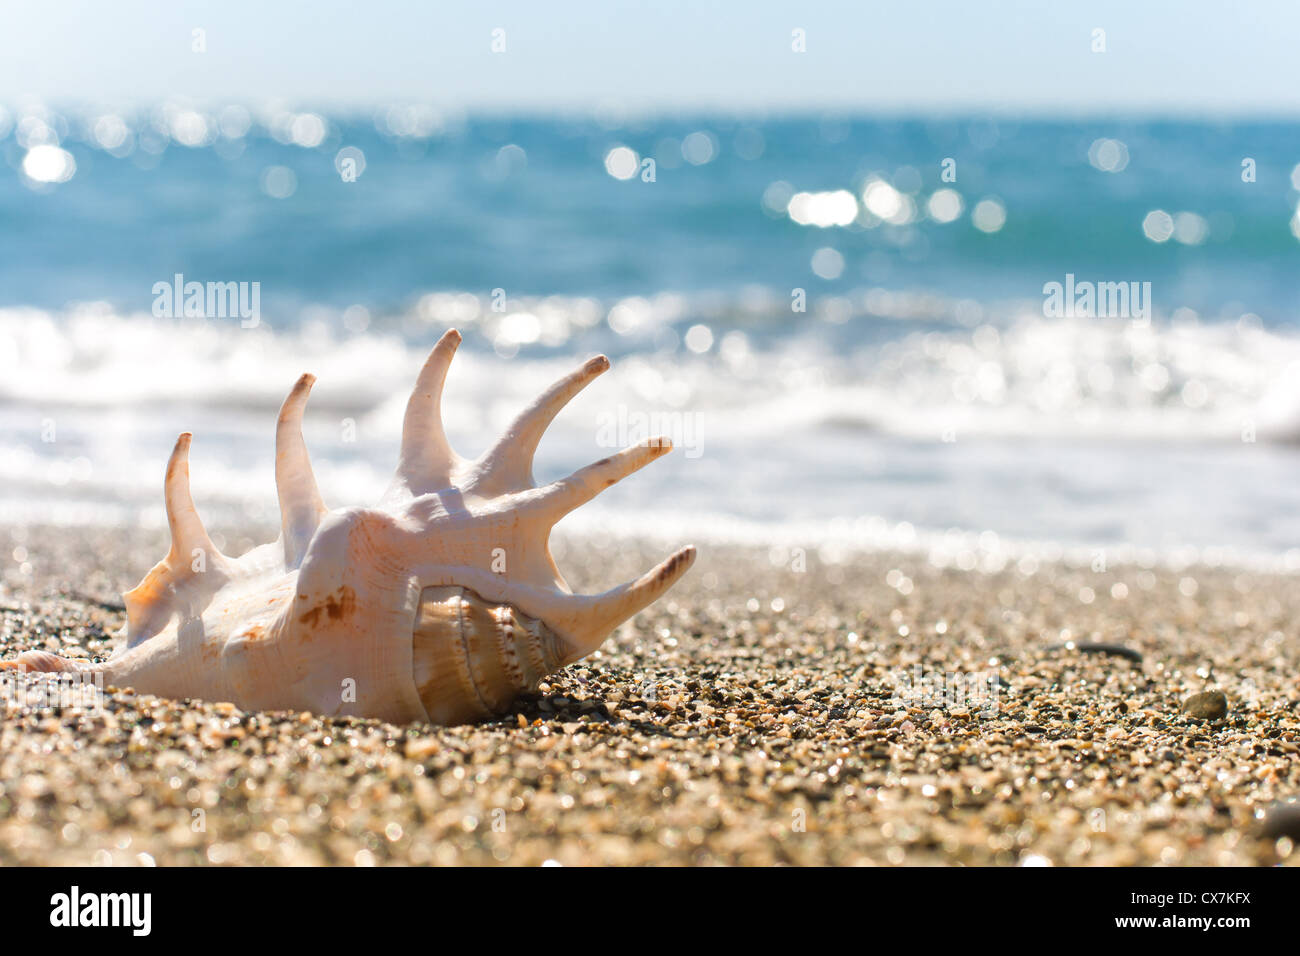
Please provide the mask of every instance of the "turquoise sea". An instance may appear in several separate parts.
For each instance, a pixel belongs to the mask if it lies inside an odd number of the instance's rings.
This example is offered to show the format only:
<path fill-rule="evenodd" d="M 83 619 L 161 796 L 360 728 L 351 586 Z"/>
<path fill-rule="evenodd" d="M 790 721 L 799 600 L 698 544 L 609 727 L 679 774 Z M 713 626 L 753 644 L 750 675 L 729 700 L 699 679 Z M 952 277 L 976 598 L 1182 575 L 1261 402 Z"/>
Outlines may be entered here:
<path fill-rule="evenodd" d="M 885 546 L 925 548 L 936 561 L 987 567 L 1063 552 L 1146 561 L 1251 560 L 1300 564 L 1300 124 L 1044 119 L 698 116 L 466 116 L 405 103 L 345 114 L 253 104 L 167 104 L 139 108 L 11 103 L 0 109 L 0 520 L 110 523 L 160 522 L 162 464 L 178 430 L 194 430 L 194 491 L 210 523 L 273 519 L 272 418 L 300 371 L 319 375 L 306 430 L 331 505 L 377 498 L 394 462 L 401 404 L 424 351 L 451 324 L 465 335 L 444 408 L 459 449 L 472 454 L 534 393 L 581 358 L 604 351 L 616 365 L 558 420 L 539 457 L 539 477 L 562 474 L 647 429 L 666 431 L 684 452 L 614 489 L 571 521 L 587 532 L 687 533 L 824 552 Z M 158 300 L 179 281 L 232 284 L 256 295 L 256 316 L 185 313 Z M 1044 308 L 1046 285 L 1146 288 L 1144 306 L 1063 315 Z"/>

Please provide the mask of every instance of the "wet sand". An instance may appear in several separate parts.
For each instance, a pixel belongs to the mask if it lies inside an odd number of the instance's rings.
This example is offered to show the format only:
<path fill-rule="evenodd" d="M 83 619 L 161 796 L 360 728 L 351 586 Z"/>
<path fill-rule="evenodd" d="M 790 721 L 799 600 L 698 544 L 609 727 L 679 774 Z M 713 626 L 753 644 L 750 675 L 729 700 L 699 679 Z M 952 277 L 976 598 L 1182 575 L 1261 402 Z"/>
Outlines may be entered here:
<path fill-rule="evenodd" d="M 1300 793 L 1300 578 L 1232 569 L 1008 567 L 996 573 L 934 568 L 923 555 L 875 554 L 824 565 L 810 547 L 804 571 L 790 554 L 701 544 L 699 562 L 667 597 L 618 630 L 598 655 L 568 669 L 497 721 L 477 726 L 433 728 L 285 713 L 246 713 L 221 702 L 177 702 L 113 690 L 99 712 L 0 704 L 0 864 L 773 864 L 1082 864 L 1259 865 L 1298 861 L 1296 821 L 1269 808 Z M 165 550 L 165 532 L 0 527 L 0 657 L 35 648 L 100 659 L 124 620 L 119 598 Z M 649 567 L 671 550 L 641 544 L 569 540 L 559 563 L 576 588 L 602 588 Z M 1218 720 L 1188 716 L 1183 701 L 1206 691 L 1224 693 L 1227 713 Z M 1142 656 L 1082 650 L 1079 642 L 1118 645 Z M 235 553 L 267 534 L 227 546 Z"/>

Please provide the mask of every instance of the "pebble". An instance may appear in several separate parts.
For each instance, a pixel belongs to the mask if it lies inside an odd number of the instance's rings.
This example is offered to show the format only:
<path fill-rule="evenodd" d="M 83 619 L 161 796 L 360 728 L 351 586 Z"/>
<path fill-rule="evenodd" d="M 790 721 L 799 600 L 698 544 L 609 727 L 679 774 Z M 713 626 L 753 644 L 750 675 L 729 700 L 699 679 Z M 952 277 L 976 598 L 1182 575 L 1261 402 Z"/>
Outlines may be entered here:
<path fill-rule="evenodd" d="M 1261 827 L 1261 832 L 1264 837 L 1271 839 L 1287 838 L 1295 842 L 1300 842 L 1300 803 L 1289 801 L 1276 803 L 1266 811 Z"/>
<path fill-rule="evenodd" d="M 1182 705 L 1182 710 L 1184 714 L 1195 719 L 1207 721 L 1220 721 L 1227 715 L 1227 698 L 1222 692 L 1214 691 L 1195 694 L 1184 701 Z"/>
<path fill-rule="evenodd" d="M 1124 645 L 1093 642 L 1081 642 L 1070 641 L 1051 645 L 1047 649 L 1052 651 L 1065 650 L 1071 650 L 1086 654 L 1098 654 L 1122 657 L 1137 663 L 1141 663 L 1143 659 L 1142 654 L 1135 649 Z"/>

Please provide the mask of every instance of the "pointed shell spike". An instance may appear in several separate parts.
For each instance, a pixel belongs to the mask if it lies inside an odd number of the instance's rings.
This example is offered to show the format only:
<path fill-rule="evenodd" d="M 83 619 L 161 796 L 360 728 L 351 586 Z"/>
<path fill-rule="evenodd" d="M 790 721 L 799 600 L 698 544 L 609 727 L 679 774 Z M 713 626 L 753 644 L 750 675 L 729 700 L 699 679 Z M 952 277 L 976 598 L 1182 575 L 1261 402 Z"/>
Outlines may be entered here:
<path fill-rule="evenodd" d="M 316 482 L 302 432 L 302 420 L 306 404 L 316 377 L 305 373 L 299 379 L 281 407 L 277 420 L 275 477 L 280 506 L 285 569 L 297 568 L 322 518 L 327 512 Z"/>
<path fill-rule="evenodd" d="M 532 487 L 533 459 L 543 434 L 559 412 L 592 381 L 610 367 L 609 359 L 602 354 L 589 360 L 580 368 L 556 382 L 516 417 L 489 451 L 480 458 L 481 475 L 479 484 L 481 488 L 499 493 L 514 492 Z"/>
<path fill-rule="evenodd" d="M 197 512 L 190 492 L 188 458 L 192 434 L 186 431 L 179 436 L 169 459 L 164 479 L 164 498 L 171 538 L 168 554 L 145 577 L 137 587 L 123 594 L 128 617 L 127 632 L 128 646 L 148 638 L 162 629 L 173 615 L 185 607 L 200 605 L 225 583 L 224 566 L 226 560 L 210 539 Z"/>
<path fill-rule="evenodd" d="M 454 328 L 445 333 L 434 347 L 422 367 L 407 405 L 404 418 L 399 461 L 392 491 L 403 489 L 410 495 L 415 496 L 449 487 L 452 483 L 452 472 L 458 460 L 447 438 L 441 416 L 441 396 L 450 364 L 462 338 Z"/>
<path fill-rule="evenodd" d="M 210 551 L 215 550 L 198 514 L 192 498 L 189 479 L 188 455 L 193 433 L 185 432 L 180 434 L 168 462 L 164 485 L 165 506 L 171 535 L 171 554 L 181 556 L 193 548 L 204 548 Z"/>
<path fill-rule="evenodd" d="M 553 525 L 567 514 L 595 497 L 602 491 L 672 450 L 672 443 L 666 436 L 658 436 L 626 449 L 583 468 L 564 479 L 522 495 L 529 502 L 528 506 L 546 515 L 549 524 Z"/>
<path fill-rule="evenodd" d="M 542 610 L 542 616 L 566 645 L 561 664 L 570 664 L 596 651 L 614 629 L 659 598 L 690 568 L 696 557 L 695 546 L 686 546 L 640 577 L 601 594 L 589 595 L 570 595 L 556 594 L 550 607 Z"/>

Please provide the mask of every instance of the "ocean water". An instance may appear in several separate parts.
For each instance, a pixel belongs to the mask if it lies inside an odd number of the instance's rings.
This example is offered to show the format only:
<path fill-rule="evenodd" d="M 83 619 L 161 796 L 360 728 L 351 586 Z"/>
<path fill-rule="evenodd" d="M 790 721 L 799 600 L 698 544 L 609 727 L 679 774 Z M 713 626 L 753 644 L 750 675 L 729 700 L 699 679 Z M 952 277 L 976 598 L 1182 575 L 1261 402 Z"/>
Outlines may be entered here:
<path fill-rule="evenodd" d="M 537 478 L 553 479 L 652 431 L 667 433 L 680 448 L 564 522 L 575 531 L 739 540 L 769 547 L 776 562 L 805 547 L 831 560 L 856 548 L 910 547 L 963 567 L 992 567 L 1042 554 L 1106 560 L 1300 563 L 1300 124 L 1077 120 L 664 117 L 471 118 L 408 105 L 340 116 L 267 107 L 165 105 L 134 111 L 22 104 L 0 109 L 0 520 L 161 524 L 161 471 L 177 431 L 193 430 L 193 489 L 210 527 L 274 520 L 273 421 L 278 404 L 301 371 L 318 374 L 305 431 L 330 505 L 367 503 L 381 493 L 393 466 L 405 394 L 428 347 L 452 324 L 466 336 L 449 381 L 443 413 L 458 450 L 477 454 L 517 409 L 582 358 L 604 351 L 615 364 L 559 417 L 538 453 Z M 162 314 L 158 288 L 184 281 L 256 284 L 256 316 Z M 1045 285 L 1134 282 L 1128 308 L 1056 311 L 1045 307 Z"/>

